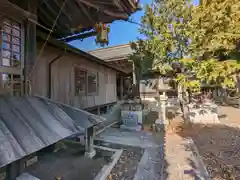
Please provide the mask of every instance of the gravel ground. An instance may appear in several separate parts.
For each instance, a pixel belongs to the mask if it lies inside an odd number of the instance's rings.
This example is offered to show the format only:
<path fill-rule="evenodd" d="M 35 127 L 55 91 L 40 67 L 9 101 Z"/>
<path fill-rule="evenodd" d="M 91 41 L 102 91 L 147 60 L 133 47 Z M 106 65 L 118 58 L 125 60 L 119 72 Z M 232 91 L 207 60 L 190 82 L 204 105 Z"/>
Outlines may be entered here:
<path fill-rule="evenodd" d="M 240 123 L 239 118 L 240 110 L 232 107 L 223 107 L 219 106 L 220 114 L 224 115 L 223 118 L 220 118 L 220 124 L 207 125 L 201 124 L 195 124 L 189 127 L 180 124 L 176 133 L 182 137 L 191 137 L 196 145 L 202 158 L 207 170 L 209 174 L 213 180 L 240 180 L 240 127 L 239 129 Z"/>
<path fill-rule="evenodd" d="M 34 176 L 40 179 L 45 180 L 55 180 L 57 176 L 61 176 L 63 180 L 93 180 L 96 175 L 97 175 L 104 165 L 108 164 L 111 160 L 111 156 L 113 155 L 113 152 L 105 151 L 101 150 L 97 151 L 97 153 L 94 159 L 91 159 L 84 156 L 83 152 L 76 148 L 69 148 L 65 149 L 61 149 L 60 151 L 53 153 L 44 155 L 39 157 L 39 162 L 25 169 L 25 171 Z"/>
<path fill-rule="evenodd" d="M 123 149 L 123 152 L 120 158 L 117 163 L 112 170 L 109 176 L 108 177 L 109 180 L 130 180 L 134 179 L 135 174 L 137 170 L 138 164 L 139 163 L 144 152 L 144 151 L 142 148 L 126 146 L 121 145 L 117 145 L 111 144 L 111 146 L 113 146 L 115 148 Z"/>

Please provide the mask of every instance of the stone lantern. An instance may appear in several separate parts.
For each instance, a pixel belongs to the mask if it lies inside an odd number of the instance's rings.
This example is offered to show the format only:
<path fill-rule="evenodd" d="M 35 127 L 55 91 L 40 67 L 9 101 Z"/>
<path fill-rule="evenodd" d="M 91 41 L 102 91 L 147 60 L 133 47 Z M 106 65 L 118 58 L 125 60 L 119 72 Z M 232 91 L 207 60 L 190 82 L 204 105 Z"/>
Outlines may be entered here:
<path fill-rule="evenodd" d="M 159 110 L 159 114 L 158 112 L 159 116 L 158 118 L 155 122 L 155 124 L 160 127 L 160 126 L 164 126 L 169 124 L 168 123 L 166 116 L 166 107 L 168 98 L 166 94 L 166 93 L 172 89 L 168 84 L 168 80 L 170 79 L 163 78 L 159 78 L 158 84 L 157 86 L 157 90 L 159 94 L 159 98 L 157 98 L 159 102 L 158 104 Z"/>

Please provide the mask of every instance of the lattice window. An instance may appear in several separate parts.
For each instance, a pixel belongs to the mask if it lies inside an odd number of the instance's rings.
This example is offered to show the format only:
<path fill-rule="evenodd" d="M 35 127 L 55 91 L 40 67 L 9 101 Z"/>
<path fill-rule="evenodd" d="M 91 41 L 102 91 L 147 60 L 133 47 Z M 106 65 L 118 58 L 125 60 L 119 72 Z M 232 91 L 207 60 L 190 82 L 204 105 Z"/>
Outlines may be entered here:
<path fill-rule="evenodd" d="M 81 95 L 85 96 L 92 95 L 97 95 L 98 93 L 98 73 L 89 72 L 89 71 L 82 69 L 78 67 L 75 67 L 74 70 L 75 78 L 74 76 L 75 86 L 75 95 Z"/>
<path fill-rule="evenodd" d="M 23 27 L 20 22 L 10 19 L 9 19 L 0 15 L 0 28 L 1 32 L 0 41 L 1 46 L 0 51 L 0 94 L 21 95 L 23 92 L 23 77 L 22 70 L 23 66 L 22 65 L 24 48 L 23 45 L 24 42 Z"/>
<path fill-rule="evenodd" d="M 22 53 L 23 42 L 22 33 L 22 28 L 21 24 L 16 21 L 8 19 L 4 19 L 2 25 L 2 35 L 1 50 L 2 58 L 1 65 L 3 66 L 19 68 L 21 67 Z"/>
<path fill-rule="evenodd" d="M 76 66 L 74 70 L 75 76 L 75 95 L 84 95 L 86 94 L 86 90 L 87 86 L 86 87 L 87 76 L 87 72 L 84 70 L 77 67 Z"/>
<path fill-rule="evenodd" d="M 0 94 L 8 94 L 17 96 L 21 95 L 22 91 L 22 85 L 21 76 L 16 74 L 2 73 L 0 73 Z"/>
<path fill-rule="evenodd" d="M 96 73 L 88 72 L 87 77 L 87 81 L 88 87 L 87 89 L 88 95 L 97 95 L 98 91 L 98 73 Z"/>

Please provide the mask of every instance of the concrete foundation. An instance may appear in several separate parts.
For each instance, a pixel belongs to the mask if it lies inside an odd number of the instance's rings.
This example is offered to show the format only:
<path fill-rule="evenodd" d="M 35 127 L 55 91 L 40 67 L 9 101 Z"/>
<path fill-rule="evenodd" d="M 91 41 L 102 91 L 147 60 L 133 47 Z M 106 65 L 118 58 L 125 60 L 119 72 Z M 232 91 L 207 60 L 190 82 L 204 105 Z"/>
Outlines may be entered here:
<path fill-rule="evenodd" d="M 83 154 L 87 157 L 92 158 L 96 155 L 96 150 L 95 149 L 91 149 L 93 150 L 89 152 L 85 152 L 85 154 Z"/>

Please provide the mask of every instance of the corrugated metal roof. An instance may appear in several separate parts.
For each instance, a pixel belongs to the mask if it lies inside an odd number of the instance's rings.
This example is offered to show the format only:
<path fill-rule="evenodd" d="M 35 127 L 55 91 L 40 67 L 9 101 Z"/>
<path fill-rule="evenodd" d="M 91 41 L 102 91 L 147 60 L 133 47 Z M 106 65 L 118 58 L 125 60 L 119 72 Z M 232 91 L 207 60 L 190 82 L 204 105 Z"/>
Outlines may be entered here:
<path fill-rule="evenodd" d="M 40 180 L 40 179 L 33 176 L 27 173 L 25 173 L 21 174 L 18 178 L 17 176 L 16 180 Z"/>
<path fill-rule="evenodd" d="M 65 138 L 78 133 L 83 132 L 84 128 L 94 125 L 101 121 L 89 113 L 52 101 L 45 98 L 31 96 L 17 97 L 12 97 L 0 96 L 0 168 L 27 155 L 37 151 L 58 141 Z"/>
<path fill-rule="evenodd" d="M 45 102 L 48 103 L 48 102 L 53 103 L 63 110 L 70 118 L 74 120 L 79 127 L 84 128 L 90 127 L 100 123 L 105 120 L 105 118 L 100 116 L 95 115 L 83 110 L 67 105 L 60 102 L 55 101 L 42 97 L 37 97 L 39 98 Z"/>
<path fill-rule="evenodd" d="M 90 54 L 106 61 L 113 59 L 117 59 L 116 60 L 119 58 L 120 60 L 122 57 L 126 57 L 127 58 L 131 53 L 132 55 L 133 51 L 130 46 L 130 44 L 124 44 L 122 45 L 115 46 L 104 48 L 102 48 L 94 50 L 87 52 Z"/>

